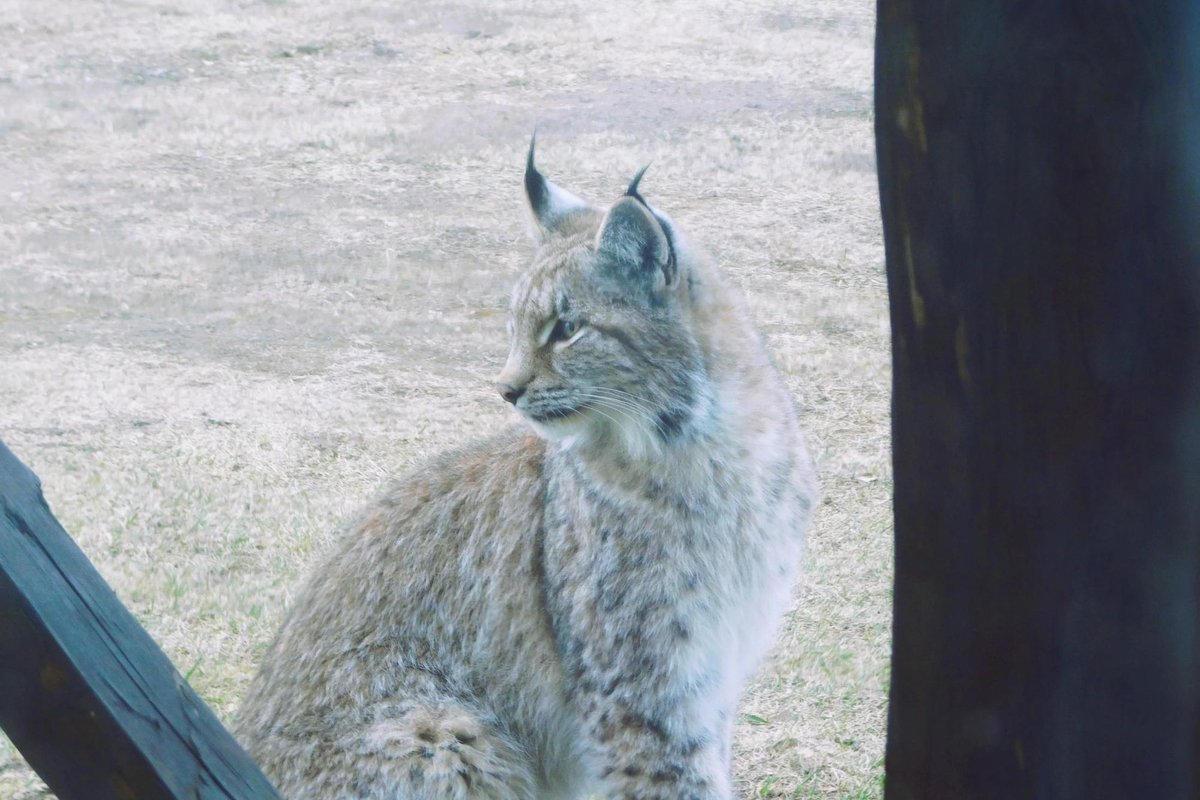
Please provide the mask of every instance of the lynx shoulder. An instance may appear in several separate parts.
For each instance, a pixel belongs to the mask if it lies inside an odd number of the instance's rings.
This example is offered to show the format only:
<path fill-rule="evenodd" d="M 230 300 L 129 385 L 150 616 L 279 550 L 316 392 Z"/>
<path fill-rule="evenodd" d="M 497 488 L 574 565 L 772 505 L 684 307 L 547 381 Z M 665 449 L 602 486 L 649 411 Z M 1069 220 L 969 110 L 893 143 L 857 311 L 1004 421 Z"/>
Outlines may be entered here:
<path fill-rule="evenodd" d="M 612 206 L 596 208 L 545 179 L 536 168 L 531 144 L 524 183 L 538 247 L 511 295 L 508 360 L 497 379 L 498 392 L 523 417 L 523 424 L 430 462 L 368 506 L 309 579 L 269 650 L 239 714 L 237 733 L 287 798 L 504 798 L 729 799 L 732 722 L 740 690 L 768 646 L 787 601 L 817 488 L 791 400 L 734 288 L 714 265 L 691 250 L 668 217 L 645 202 L 635 181 Z"/>

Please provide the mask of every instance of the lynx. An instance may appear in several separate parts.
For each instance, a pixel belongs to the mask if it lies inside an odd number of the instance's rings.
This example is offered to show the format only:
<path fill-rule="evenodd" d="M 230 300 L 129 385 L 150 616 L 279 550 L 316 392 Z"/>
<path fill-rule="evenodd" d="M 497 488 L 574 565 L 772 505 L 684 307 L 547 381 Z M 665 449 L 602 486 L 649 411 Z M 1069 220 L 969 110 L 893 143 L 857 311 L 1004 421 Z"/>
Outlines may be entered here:
<path fill-rule="evenodd" d="M 738 693 L 767 648 L 788 599 L 816 489 L 814 475 L 790 396 L 773 366 L 736 290 L 715 266 L 689 248 L 673 223 L 641 197 L 638 174 L 623 196 L 606 209 L 594 207 L 542 177 L 531 142 L 523 181 L 538 247 L 511 295 L 508 359 L 496 383 L 524 423 L 434 460 L 369 504 L 310 578 L 274 641 L 239 713 L 238 734 L 286 798 L 390 800 L 577 798 L 724 800 L 731 797 L 731 738 Z"/>

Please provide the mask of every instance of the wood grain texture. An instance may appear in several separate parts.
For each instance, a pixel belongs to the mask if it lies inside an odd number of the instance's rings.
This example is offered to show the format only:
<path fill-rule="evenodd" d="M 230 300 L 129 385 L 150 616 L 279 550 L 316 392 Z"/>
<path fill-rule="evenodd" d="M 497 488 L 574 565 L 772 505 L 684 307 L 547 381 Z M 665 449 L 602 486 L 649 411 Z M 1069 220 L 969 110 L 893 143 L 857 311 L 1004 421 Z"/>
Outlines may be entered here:
<path fill-rule="evenodd" d="M 1200 700 L 1200 235 L 1200 16 L 1191 2 L 1053 4 L 880 0 L 876 52 L 876 130 L 893 336 L 896 553 L 893 666 L 886 765 L 886 798 L 1197 798 Z"/>
<path fill-rule="evenodd" d="M 136 798 L 272 798 L 278 796 L 253 763 L 122 604 L 49 511 L 36 476 L 0 442 L 0 725 L 60 799 L 129 800 Z"/>

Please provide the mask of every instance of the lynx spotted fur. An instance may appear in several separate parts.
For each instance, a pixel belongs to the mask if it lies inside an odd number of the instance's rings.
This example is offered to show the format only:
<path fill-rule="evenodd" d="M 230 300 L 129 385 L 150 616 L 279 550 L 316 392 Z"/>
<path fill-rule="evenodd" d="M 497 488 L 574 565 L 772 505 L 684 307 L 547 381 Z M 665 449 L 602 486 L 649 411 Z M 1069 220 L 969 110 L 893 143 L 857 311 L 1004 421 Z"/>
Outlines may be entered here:
<path fill-rule="evenodd" d="M 787 601 L 815 491 L 814 476 L 790 399 L 734 289 L 714 266 L 688 249 L 670 219 L 646 204 L 634 183 L 612 207 L 598 210 L 547 180 L 535 169 L 531 144 L 524 182 L 539 247 L 511 296 L 510 353 L 497 384 L 527 423 L 443 456 L 399 483 L 363 511 L 331 555 L 314 571 L 267 655 L 238 717 L 238 734 L 287 798 L 389 800 L 584 798 L 723 800 L 731 797 L 730 738 L 739 691 L 767 647 Z"/>

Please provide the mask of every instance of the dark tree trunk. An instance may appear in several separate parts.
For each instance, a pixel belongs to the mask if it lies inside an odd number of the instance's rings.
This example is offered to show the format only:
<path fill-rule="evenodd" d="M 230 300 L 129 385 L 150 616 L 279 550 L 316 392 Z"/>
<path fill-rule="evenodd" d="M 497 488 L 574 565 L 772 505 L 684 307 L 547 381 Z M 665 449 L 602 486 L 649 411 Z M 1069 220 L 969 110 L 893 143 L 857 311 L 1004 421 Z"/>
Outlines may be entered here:
<path fill-rule="evenodd" d="M 1195 798 L 1200 790 L 1200 188 L 1200 4 L 1193 0 L 1021 2 L 879 0 L 876 56 L 876 132 L 893 334 L 896 579 L 886 793 L 889 800 L 952 798 L 1142 799 Z"/>

